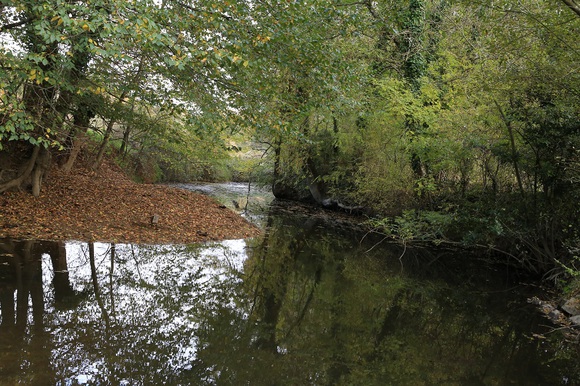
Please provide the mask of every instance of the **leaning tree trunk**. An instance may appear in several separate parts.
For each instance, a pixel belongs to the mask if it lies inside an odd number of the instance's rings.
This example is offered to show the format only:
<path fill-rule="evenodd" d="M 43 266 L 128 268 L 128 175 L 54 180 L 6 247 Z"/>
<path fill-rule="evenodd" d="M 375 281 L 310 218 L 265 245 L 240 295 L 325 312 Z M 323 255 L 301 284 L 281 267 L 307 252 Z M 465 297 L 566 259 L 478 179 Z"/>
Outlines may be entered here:
<path fill-rule="evenodd" d="M 30 176 L 35 167 L 37 158 L 40 151 L 40 146 L 35 146 L 26 166 L 19 176 L 6 182 L 0 185 L 0 193 L 14 188 L 21 188 L 24 183 Z"/>
<path fill-rule="evenodd" d="M 50 151 L 42 146 L 35 146 L 32 151 L 32 153 L 23 170 L 18 176 L 0 185 L 0 193 L 12 189 L 21 189 L 31 178 L 32 186 L 32 192 L 35 197 L 39 197 L 43 178 L 46 172 L 50 168 L 51 160 L 51 155 Z"/>
<path fill-rule="evenodd" d="M 86 136 L 85 132 L 79 132 L 72 141 L 71 150 L 67 159 L 67 160 L 61 169 L 66 173 L 69 173 L 72 169 L 74 164 L 84 145 L 86 141 Z"/>
<path fill-rule="evenodd" d="M 68 157 L 62 168 L 65 173 L 69 173 L 72 169 L 74 164 L 86 142 L 86 134 L 90 124 L 90 120 L 96 115 L 90 109 L 86 101 L 82 101 L 73 114 L 73 119 L 74 125 L 66 140 L 66 144 L 70 150 Z"/>
<path fill-rule="evenodd" d="M 115 120 L 111 119 L 108 124 L 103 138 L 99 149 L 94 164 L 93 162 L 92 169 L 95 171 L 99 169 L 103 160 L 105 152 L 111 136 L 115 122 Z"/>

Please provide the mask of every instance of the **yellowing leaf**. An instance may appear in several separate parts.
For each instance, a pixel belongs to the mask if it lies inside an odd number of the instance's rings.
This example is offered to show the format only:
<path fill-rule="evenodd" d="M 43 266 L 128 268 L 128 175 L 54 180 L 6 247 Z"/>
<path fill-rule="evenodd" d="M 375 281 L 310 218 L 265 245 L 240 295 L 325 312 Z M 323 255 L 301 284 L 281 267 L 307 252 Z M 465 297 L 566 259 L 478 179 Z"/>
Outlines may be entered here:
<path fill-rule="evenodd" d="M 63 23 L 63 19 L 59 16 L 56 16 L 51 19 L 51 22 L 57 21 L 57 25 L 61 25 Z"/>

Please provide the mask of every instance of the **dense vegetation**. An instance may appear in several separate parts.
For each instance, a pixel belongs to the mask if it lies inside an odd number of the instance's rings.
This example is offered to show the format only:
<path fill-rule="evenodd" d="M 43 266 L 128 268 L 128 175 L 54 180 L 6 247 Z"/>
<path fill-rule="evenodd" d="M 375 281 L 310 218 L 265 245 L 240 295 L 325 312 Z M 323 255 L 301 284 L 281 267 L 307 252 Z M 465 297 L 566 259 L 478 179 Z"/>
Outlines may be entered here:
<path fill-rule="evenodd" d="M 268 178 L 279 197 L 311 199 L 322 205 L 367 211 L 374 214 L 376 230 L 403 240 L 478 245 L 503 254 L 508 261 L 553 278 L 578 275 L 580 176 L 580 49 L 577 38 L 580 28 L 580 7 L 572 0 L 557 1 L 521 0 L 487 1 L 435 0 L 289 1 L 93 0 L 13 0 L 2 3 L 0 21 L 0 191 L 31 185 L 34 194 L 39 195 L 43 174 L 53 164 L 70 171 L 82 147 L 89 148 L 94 169 L 98 168 L 106 151 L 113 151 L 126 166 L 135 167 L 144 180 L 232 177 L 227 165 L 241 142 L 258 144 L 256 162 L 241 158 L 245 176 Z"/>

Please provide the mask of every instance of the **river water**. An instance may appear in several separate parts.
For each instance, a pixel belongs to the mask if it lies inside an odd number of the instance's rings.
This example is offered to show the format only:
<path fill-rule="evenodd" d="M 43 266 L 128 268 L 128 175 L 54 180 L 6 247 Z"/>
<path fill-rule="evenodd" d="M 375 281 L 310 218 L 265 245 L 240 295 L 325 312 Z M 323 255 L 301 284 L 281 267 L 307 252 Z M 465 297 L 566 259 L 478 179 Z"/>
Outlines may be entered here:
<path fill-rule="evenodd" d="M 225 204 L 249 208 L 247 215 L 265 229 L 261 238 L 185 245 L 144 245 L 0 240 L 0 385 L 338 385 L 580 385 L 577 347 L 563 343 L 554 327 L 526 301 L 534 289 L 520 282 L 509 269 L 490 266 L 476 256 L 447 251 L 404 248 L 361 233 L 328 213 L 276 202 L 269 206 L 270 196 L 260 191 L 247 195 L 247 186 L 239 184 L 180 185 L 215 195 Z"/>

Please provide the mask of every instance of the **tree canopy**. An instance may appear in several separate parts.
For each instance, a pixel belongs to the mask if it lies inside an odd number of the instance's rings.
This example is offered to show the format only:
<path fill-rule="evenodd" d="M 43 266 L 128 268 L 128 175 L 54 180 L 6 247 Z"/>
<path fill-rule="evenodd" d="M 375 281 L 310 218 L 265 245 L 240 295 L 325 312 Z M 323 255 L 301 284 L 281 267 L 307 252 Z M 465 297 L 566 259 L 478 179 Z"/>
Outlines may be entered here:
<path fill-rule="evenodd" d="M 0 30 L 2 41 L 2 101 L 0 137 L 3 143 L 14 141 L 42 149 L 66 148 L 74 158 L 76 140 L 98 119 L 106 142 L 115 125 L 125 126 L 126 134 L 138 126 L 151 125 L 150 132 L 159 132 L 161 137 L 182 136 L 186 130 L 212 134 L 227 126 L 234 129 L 242 123 L 255 123 L 270 127 L 280 127 L 279 110 L 292 110 L 297 98 L 296 92 L 284 89 L 314 87 L 321 89 L 337 88 L 337 66 L 341 60 L 325 47 L 332 34 L 340 34 L 344 12 L 336 4 L 319 1 L 267 3 L 263 2 L 163 1 L 14 1 L 3 6 Z M 274 109 L 262 102 L 275 95 Z M 0 191 L 23 182 L 21 178 L 18 183 L 0 186 Z M 31 158 L 31 169 L 35 170 L 37 161 Z M 148 119 L 153 111 L 156 123 Z M 123 143 L 125 149 L 129 139 L 127 134 Z"/>
<path fill-rule="evenodd" d="M 3 2 L 0 18 L 0 191 L 31 184 L 34 195 L 39 195 L 43 173 L 54 163 L 70 171 L 81 148 L 89 142 L 94 146 L 93 168 L 97 168 L 112 140 L 121 154 L 132 154 L 146 169 L 151 156 L 175 175 L 197 164 L 228 158 L 224 133 L 244 132 L 245 137 L 266 145 L 274 191 L 279 197 L 308 197 L 321 205 L 399 215 L 398 220 L 380 224 L 382 232 L 404 231 L 410 237 L 428 223 L 449 241 L 484 244 L 501 234 L 508 241 L 515 233 L 537 264 L 553 261 L 562 249 L 575 250 L 579 194 L 580 88 L 578 33 L 580 27 L 579 6 L 574 0 L 544 2 L 534 0 L 492 1 L 432 0 L 327 1 L 95 0 L 12 0 Z M 517 226 L 526 232 L 509 232 Z M 153 162 L 148 173 L 155 174 Z"/>

